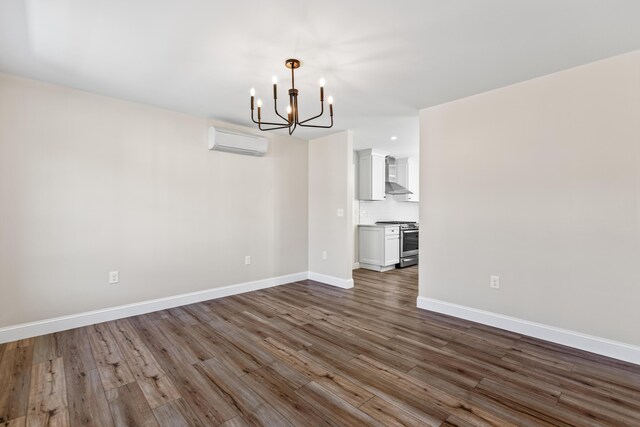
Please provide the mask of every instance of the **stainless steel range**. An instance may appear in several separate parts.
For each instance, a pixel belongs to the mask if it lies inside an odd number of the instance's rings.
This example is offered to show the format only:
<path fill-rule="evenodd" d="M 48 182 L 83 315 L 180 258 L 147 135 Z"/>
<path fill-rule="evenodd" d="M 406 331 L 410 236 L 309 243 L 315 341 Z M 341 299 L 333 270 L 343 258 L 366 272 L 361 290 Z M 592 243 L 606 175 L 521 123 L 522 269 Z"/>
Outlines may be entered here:
<path fill-rule="evenodd" d="M 418 223 L 410 221 L 380 221 L 375 224 L 385 225 L 386 224 L 398 225 L 400 229 L 400 262 L 396 267 L 405 267 L 418 264 L 419 242 L 419 227 Z"/>

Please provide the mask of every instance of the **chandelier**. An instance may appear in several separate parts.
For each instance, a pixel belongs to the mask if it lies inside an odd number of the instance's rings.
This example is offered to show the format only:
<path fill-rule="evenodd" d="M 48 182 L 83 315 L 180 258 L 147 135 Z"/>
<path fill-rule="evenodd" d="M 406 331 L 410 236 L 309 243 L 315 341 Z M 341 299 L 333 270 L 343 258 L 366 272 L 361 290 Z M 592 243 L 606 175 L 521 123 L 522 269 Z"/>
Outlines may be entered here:
<path fill-rule="evenodd" d="M 291 70 L 291 87 L 288 91 L 289 99 L 286 109 L 286 117 L 278 112 L 277 91 L 277 77 L 273 76 L 273 96 L 275 113 L 283 121 L 277 122 L 268 122 L 262 121 L 262 99 L 257 99 L 257 122 L 254 117 L 254 109 L 255 89 L 251 88 L 251 118 L 253 122 L 257 124 L 259 129 L 263 131 L 268 131 L 288 128 L 289 136 L 293 133 L 297 126 L 316 128 L 331 128 L 333 125 L 333 97 L 329 96 L 327 100 L 329 105 L 330 120 L 330 125 L 312 125 L 307 123 L 324 115 L 324 90 L 325 80 L 320 78 L 320 101 L 321 105 L 320 114 L 301 121 L 299 118 L 298 99 L 298 89 L 295 88 L 295 79 L 294 74 L 295 70 L 301 66 L 301 62 L 297 59 L 286 59 L 285 66 Z"/>

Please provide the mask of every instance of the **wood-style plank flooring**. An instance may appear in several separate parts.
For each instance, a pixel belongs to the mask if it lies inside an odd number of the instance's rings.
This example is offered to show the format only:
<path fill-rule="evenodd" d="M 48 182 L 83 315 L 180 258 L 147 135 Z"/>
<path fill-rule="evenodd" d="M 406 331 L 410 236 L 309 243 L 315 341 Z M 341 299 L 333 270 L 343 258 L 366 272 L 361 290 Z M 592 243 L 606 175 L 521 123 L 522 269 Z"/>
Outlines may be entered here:
<path fill-rule="evenodd" d="M 560 426 L 640 425 L 640 367 L 473 323 L 416 309 L 417 267 L 383 273 L 355 270 L 355 289 L 345 290 L 307 281 L 0 345 L 0 426 L 253 426 L 356 426 L 360 425 L 481 426 L 489 425 Z"/>

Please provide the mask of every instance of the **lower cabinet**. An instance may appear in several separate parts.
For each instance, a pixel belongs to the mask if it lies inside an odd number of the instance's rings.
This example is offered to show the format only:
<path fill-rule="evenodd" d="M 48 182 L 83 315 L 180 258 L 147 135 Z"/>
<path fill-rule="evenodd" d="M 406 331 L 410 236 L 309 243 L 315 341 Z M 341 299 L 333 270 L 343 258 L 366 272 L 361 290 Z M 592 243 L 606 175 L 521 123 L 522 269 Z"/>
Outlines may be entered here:
<path fill-rule="evenodd" d="M 399 226 L 359 225 L 359 259 L 360 267 L 363 268 L 378 271 L 387 271 L 395 268 L 395 264 L 399 263 Z"/>

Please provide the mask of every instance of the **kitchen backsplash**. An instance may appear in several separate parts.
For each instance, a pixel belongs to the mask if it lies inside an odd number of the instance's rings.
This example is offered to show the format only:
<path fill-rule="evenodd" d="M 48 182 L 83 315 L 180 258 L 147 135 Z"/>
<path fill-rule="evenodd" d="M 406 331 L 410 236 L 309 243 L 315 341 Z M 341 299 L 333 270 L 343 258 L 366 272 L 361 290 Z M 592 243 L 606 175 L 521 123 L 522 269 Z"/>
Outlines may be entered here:
<path fill-rule="evenodd" d="M 395 200 L 392 195 L 383 201 L 359 201 L 359 224 L 371 224 L 377 221 L 394 220 L 419 221 L 419 204 L 414 202 L 403 202 Z"/>

